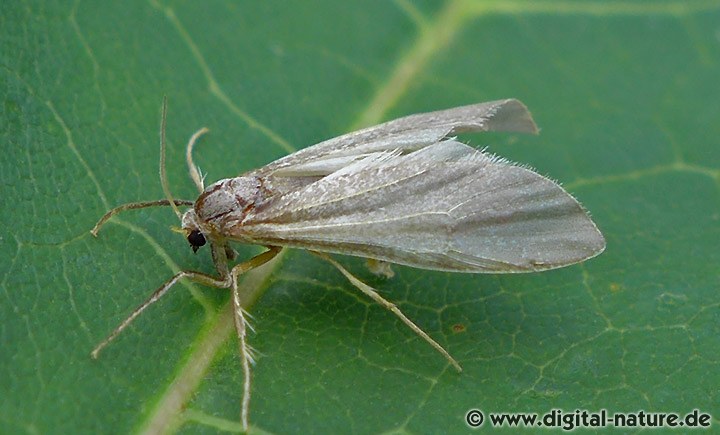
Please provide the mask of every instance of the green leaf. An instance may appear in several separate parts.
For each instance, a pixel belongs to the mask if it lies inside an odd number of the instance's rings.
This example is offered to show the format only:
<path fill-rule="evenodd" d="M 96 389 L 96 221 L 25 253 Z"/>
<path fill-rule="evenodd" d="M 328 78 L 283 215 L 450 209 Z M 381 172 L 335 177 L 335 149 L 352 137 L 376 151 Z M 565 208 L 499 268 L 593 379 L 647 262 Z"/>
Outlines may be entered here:
<path fill-rule="evenodd" d="M 255 430 L 276 433 L 466 433 L 465 413 L 473 407 L 488 412 L 600 411 L 706 412 L 720 417 L 720 104 L 720 8 L 715 1 L 609 2 L 576 1 L 318 2 L 78 2 L 10 2 L 0 18 L 2 232 L 0 236 L 0 428 L 6 433 L 119 433 L 149 429 L 199 433 L 237 430 L 243 380 L 225 292 L 184 283 L 150 308 L 94 361 L 88 353 L 150 293 L 179 269 L 213 271 L 207 249 L 194 256 L 183 238 L 169 230 L 178 221 L 169 209 L 146 209 L 118 215 L 94 239 L 88 231 L 107 209 L 125 202 L 163 198 L 157 174 L 159 111 L 162 95 L 168 95 L 169 179 L 176 197 L 193 199 L 196 194 L 184 164 L 184 144 L 192 133 L 205 125 L 213 131 L 197 146 L 196 159 L 210 181 L 239 174 L 298 149 L 357 127 L 407 114 L 508 97 L 520 98 L 529 106 L 542 130 L 540 137 L 499 134 L 466 136 L 468 141 L 561 181 L 588 209 L 608 240 L 607 252 L 587 263 L 551 272 L 513 276 L 448 274 L 395 266 L 396 278 L 384 281 L 367 273 L 361 259 L 341 257 L 340 261 L 393 302 L 449 350 L 465 369 L 461 375 L 390 313 L 361 296 L 329 263 L 294 250 L 244 283 L 256 332 L 249 337 L 259 357 L 253 372 L 251 422 Z M 248 258 L 260 249 L 240 246 L 240 258 Z"/>

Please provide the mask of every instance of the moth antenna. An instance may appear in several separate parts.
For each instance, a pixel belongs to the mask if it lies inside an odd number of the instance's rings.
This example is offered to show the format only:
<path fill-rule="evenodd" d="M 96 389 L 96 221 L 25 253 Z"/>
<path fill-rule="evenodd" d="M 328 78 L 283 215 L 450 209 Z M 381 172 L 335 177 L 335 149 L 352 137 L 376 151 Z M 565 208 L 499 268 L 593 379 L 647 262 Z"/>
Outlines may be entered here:
<path fill-rule="evenodd" d="M 91 231 L 91 234 L 96 237 L 100 228 L 113 216 L 118 213 L 127 210 L 134 209 L 138 209 L 159 206 L 167 206 L 171 205 L 170 201 L 166 199 L 161 199 L 163 200 L 137 202 L 124 204 L 110 210 L 104 215 L 101 218 L 96 224 Z M 195 203 L 189 200 L 174 200 L 173 204 L 175 206 L 184 205 L 191 206 Z"/>
<path fill-rule="evenodd" d="M 167 178 L 165 162 L 166 146 L 166 128 L 167 106 L 167 97 L 166 94 L 163 98 L 161 121 L 161 129 L 160 133 L 161 139 L 160 172 L 161 184 L 165 195 L 168 201 L 179 220 L 182 220 L 182 214 L 176 205 L 170 190 Z"/>
<path fill-rule="evenodd" d="M 187 145 L 186 152 L 186 158 L 189 170 L 190 175 L 194 183 L 198 189 L 201 194 L 204 190 L 204 177 L 198 167 L 194 164 L 192 156 L 192 152 L 195 144 L 198 139 L 203 135 L 211 131 L 207 128 L 203 127 L 192 135 Z"/>

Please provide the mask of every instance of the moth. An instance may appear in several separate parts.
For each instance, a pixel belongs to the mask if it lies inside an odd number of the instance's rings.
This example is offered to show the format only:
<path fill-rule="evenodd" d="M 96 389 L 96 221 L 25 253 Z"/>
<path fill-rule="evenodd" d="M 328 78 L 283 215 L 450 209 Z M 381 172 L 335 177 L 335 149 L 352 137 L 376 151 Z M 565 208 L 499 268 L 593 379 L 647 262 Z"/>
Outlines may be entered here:
<path fill-rule="evenodd" d="M 196 132 L 188 142 L 186 156 L 190 174 L 200 193 L 195 201 L 173 199 L 165 175 L 165 144 L 166 100 L 162 110 L 160 176 L 166 199 L 125 204 L 107 212 L 91 231 L 94 236 L 105 222 L 120 211 L 156 206 L 171 206 L 180 219 L 183 232 L 194 252 L 208 243 L 218 276 L 195 271 L 180 271 L 159 288 L 91 352 L 95 359 L 101 350 L 147 308 L 183 278 L 208 286 L 230 289 L 244 375 L 241 423 L 247 431 L 248 423 L 252 353 L 247 343 L 248 316 L 243 307 L 238 285 L 238 276 L 273 259 L 283 248 L 303 248 L 331 263 L 358 289 L 396 315 L 449 361 L 459 371 L 461 367 L 447 351 L 401 312 L 398 307 L 352 274 L 328 254 L 343 254 L 371 259 L 377 272 L 389 271 L 382 265 L 390 263 L 440 271 L 474 273 L 510 273 L 535 272 L 567 266 L 592 258 L 605 250 L 605 239 L 582 206 L 558 184 L 532 170 L 458 142 L 454 135 L 465 132 L 497 131 L 538 134 L 537 127 L 525 105 L 513 98 L 408 116 L 321 142 L 239 176 L 220 180 L 207 187 L 192 159 L 193 146 L 206 129 Z M 235 254 L 230 244 L 236 242 L 265 246 L 268 250 L 249 260 L 230 267 Z M 177 206 L 191 206 L 182 214 Z"/>

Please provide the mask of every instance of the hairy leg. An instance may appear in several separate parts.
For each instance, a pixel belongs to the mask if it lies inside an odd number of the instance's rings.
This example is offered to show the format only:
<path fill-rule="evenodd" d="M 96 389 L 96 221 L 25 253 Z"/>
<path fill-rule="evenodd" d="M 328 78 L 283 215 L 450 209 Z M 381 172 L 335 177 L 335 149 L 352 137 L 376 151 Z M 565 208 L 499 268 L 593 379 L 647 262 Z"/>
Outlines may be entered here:
<path fill-rule="evenodd" d="M 242 263 L 235 266 L 230 273 L 231 279 L 231 285 L 234 316 L 234 322 L 239 342 L 239 353 L 244 376 L 243 387 L 243 398 L 241 404 L 241 422 L 244 430 L 246 433 L 248 429 L 249 413 L 249 409 L 251 394 L 251 365 L 254 361 L 251 349 L 247 342 L 247 330 L 250 326 L 246 318 L 249 315 L 243 310 L 238 284 L 238 280 L 239 276 L 249 271 L 266 263 L 276 256 L 283 249 L 279 247 L 270 247 L 269 250 L 254 257 L 247 262 Z"/>

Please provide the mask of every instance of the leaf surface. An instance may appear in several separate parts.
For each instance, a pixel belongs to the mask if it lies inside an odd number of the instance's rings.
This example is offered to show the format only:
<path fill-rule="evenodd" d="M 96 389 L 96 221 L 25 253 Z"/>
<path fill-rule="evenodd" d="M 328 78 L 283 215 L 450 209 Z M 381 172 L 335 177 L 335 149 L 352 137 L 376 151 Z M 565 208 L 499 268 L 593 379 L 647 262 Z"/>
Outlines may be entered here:
<path fill-rule="evenodd" d="M 398 1 L 394 2 L 78 2 L 13 3 L 0 16 L 1 143 L 2 229 L 0 236 L 0 423 L 6 432 L 79 433 L 158 431 L 205 433 L 237 430 L 242 378 L 225 292 L 184 283 L 151 308 L 94 361 L 88 352 L 158 286 L 179 269 L 213 271 L 207 250 L 193 255 L 185 240 L 168 229 L 178 222 L 169 209 L 140 210 L 117 217 L 94 240 L 88 230 L 107 209 L 125 202 L 163 198 L 157 174 L 159 109 L 164 93 L 170 100 L 168 171 L 174 195 L 192 200 L 196 194 L 184 164 L 184 143 L 200 126 L 212 129 L 197 147 L 197 161 L 210 182 L 258 167 L 292 151 L 356 128 L 407 114 L 508 97 L 526 102 L 543 132 L 537 137 L 502 134 L 467 135 L 461 139 L 556 178 L 588 208 L 609 242 L 605 254 L 586 263 L 556 271 L 513 276 L 447 274 L 395 266 L 396 278 L 385 281 L 366 272 L 362 259 L 341 257 L 342 263 L 392 301 L 449 350 L 465 369 L 460 375 L 392 315 L 363 297 L 331 266 L 303 252 L 290 251 L 275 264 L 249 277 L 245 289 L 256 332 L 249 338 L 259 357 L 254 370 L 251 421 L 255 430 L 273 433 L 465 433 L 467 410 L 547 413 L 550 409 L 673 412 L 701 411 L 720 416 L 720 121 L 720 34 L 717 2 Z M 259 248 L 239 246 L 240 258 L 250 258 Z"/>

